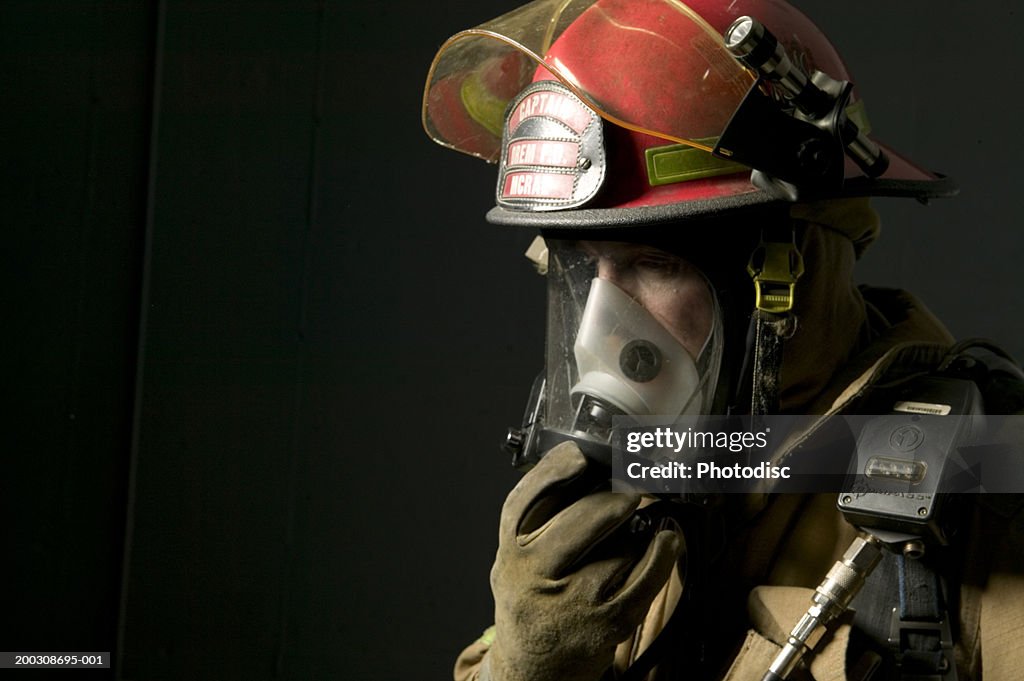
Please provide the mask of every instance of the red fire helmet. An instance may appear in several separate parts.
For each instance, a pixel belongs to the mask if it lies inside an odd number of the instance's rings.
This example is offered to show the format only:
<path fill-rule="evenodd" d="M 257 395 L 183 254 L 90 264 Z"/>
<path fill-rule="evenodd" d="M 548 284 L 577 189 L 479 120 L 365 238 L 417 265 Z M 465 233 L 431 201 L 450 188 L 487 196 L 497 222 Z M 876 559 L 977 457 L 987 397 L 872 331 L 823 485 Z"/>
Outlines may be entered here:
<path fill-rule="evenodd" d="M 487 215 L 492 222 L 554 226 L 569 226 L 659 222 L 778 201 L 778 196 L 751 184 L 751 168 L 711 153 L 751 88 L 765 86 L 727 50 L 722 35 L 738 17 L 753 16 L 780 40 L 793 61 L 808 74 L 819 71 L 838 81 L 851 81 L 849 71 L 828 39 L 807 17 L 782 0 L 538 0 L 477 27 L 455 34 L 442 45 L 430 68 L 423 99 L 423 124 L 429 136 L 440 144 L 502 165 L 498 188 L 498 206 Z M 945 177 L 925 171 L 879 143 L 890 159 L 885 173 L 868 178 L 858 165 L 847 159 L 842 189 L 818 198 L 881 195 L 927 198 L 955 194 L 955 185 Z M 854 92 L 846 103 L 845 114 L 865 133 L 870 132 L 863 106 Z M 757 135 L 772 136 L 776 132 L 768 125 Z"/>

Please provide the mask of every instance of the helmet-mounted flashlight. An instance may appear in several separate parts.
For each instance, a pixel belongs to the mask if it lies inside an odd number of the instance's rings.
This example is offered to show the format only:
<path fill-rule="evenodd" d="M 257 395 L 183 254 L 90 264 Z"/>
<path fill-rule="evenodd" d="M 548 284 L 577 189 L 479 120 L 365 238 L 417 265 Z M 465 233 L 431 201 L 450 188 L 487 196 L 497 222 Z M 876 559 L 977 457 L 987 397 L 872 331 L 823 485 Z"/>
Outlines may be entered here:
<path fill-rule="evenodd" d="M 733 22 L 724 34 L 725 45 L 730 52 L 747 67 L 782 86 L 798 108 L 807 115 L 817 118 L 826 114 L 832 107 L 831 97 L 815 86 L 808 77 L 789 57 L 784 47 L 760 22 L 749 16 L 744 16 Z"/>
<path fill-rule="evenodd" d="M 776 84 L 785 101 L 783 107 L 794 109 L 788 114 L 792 120 L 777 127 L 781 138 L 767 144 L 756 140 L 762 133 L 748 130 L 751 122 L 771 114 L 763 96 L 755 85 L 737 112 L 719 143 L 716 153 L 746 163 L 771 178 L 782 181 L 792 188 L 793 200 L 797 189 L 838 189 L 842 182 L 842 153 L 849 155 L 868 177 L 879 177 L 889 166 L 888 157 L 847 114 L 846 108 L 852 92 L 852 83 L 837 80 L 818 70 L 809 76 L 789 55 L 786 49 L 767 28 L 753 17 L 744 16 L 733 22 L 724 33 L 724 43 L 729 52 L 748 68 L 759 74 L 761 80 Z M 779 154 L 778 144 L 787 145 L 793 152 Z"/>

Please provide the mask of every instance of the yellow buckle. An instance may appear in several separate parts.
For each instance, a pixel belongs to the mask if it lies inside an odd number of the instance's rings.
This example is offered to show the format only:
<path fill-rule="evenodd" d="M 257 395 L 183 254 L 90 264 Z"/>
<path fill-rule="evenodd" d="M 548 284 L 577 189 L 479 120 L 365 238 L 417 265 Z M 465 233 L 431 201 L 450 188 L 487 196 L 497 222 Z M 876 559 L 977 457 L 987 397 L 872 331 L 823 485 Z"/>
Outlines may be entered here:
<path fill-rule="evenodd" d="M 751 255 L 747 270 L 754 282 L 756 295 L 755 304 L 757 309 L 765 312 L 779 314 L 790 311 L 793 307 L 795 283 L 804 272 L 803 259 L 794 242 L 787 243 L 767 241 L 763 240 Z"/>

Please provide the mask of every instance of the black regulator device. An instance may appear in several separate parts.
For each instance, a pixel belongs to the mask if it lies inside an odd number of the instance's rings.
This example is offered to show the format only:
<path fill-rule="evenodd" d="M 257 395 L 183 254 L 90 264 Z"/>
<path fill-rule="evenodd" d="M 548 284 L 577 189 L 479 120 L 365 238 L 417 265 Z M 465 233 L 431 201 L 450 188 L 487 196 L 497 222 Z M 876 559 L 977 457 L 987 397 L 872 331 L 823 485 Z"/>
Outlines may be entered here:
<path fill-rule="evenodd" d="M 975 441 L 984 429 L 983 401 L 977 385 L 970 379 L 939 375 L 925 375 L 894 389 L 884 391 L 867 406 L 868 413 L 882 413 L 865 422 L 860 430 L 847 487 L 838 497 L 838 508 L 852 525 L 870 531 L 881 540 L 894 544 L 904 541 L 940 545 L 948 544 L 949 522 L 954 513 L 958 493 L 977 491 L 980 484 L 976 465 L 964 457 L 962 449 Z"/>
<path fill-rule="evenodd" d="M 536 465 L 546 452 L 561 442 L 573 441 L 589 459 L 607 467 L 611 466 L 612 449 L 609 443 L 614 417 L 623 413 L 602 400 L 589 395 L 582 395 L 576 408 L 572 426 L 567 432 L 544 427 L 546 384 L 543 373 L 536 379 L 531 390 L 521 425 L 509 427 L 501 449 L 510 456 L 513 467 L 524 472 Z"/>

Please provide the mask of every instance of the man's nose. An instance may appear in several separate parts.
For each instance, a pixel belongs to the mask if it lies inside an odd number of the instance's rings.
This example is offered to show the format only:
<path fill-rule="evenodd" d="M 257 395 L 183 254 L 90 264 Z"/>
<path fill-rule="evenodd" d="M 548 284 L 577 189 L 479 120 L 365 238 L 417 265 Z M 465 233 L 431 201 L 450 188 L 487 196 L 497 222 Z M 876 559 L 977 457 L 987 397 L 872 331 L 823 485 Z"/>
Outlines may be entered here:
<path fill-rule="evenodd" d="M 599 257 L 597 267 L 597 278 L 608 281 L 624 291 L 632 298 L 636 298 L 636 292 L 632 290 L 633 288 L 629 274 L 626 269 L 618 265 L 612 258 L 604 257 Z"/>

